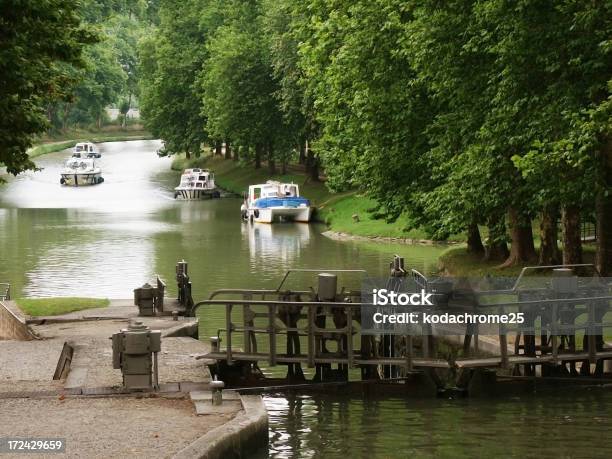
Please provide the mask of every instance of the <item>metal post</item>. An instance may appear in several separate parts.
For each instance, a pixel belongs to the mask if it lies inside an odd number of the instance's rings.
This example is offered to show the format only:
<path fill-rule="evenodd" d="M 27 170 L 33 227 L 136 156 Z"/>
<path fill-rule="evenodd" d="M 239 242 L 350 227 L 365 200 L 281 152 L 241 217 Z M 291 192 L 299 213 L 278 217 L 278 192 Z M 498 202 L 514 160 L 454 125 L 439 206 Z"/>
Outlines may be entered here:
<path fill-rule="evenodd" d="M 269 334 L 270 351 L 269 362 L 270 366 L 276 366 L 276 330 L 275 323 L 276 309 L 276 305 L 274 304 L 268 306 L 269 314 L 269 322 L 268 326 Z"/>
<path fill-rule="evenodd" d="M 232 324 L 231 319 L 232 305 L 227 303 L 226 308 L 226 320 L 227 338 L 226 355 L 227 365 L 233 365 L 232 354 L 232 343 L 231 339 L 232 331 Z"/>
<path fill-rule="evenodd" d="M 552 356 L 553 358 L 552 363 L 557 365 L 558 361 L 558 332 L 557 328 L 558 312 L 558 304 L 552 304 L 551 323 L 551 336 Z"/>
<path fill-rule="evenodd" d="M 155 390 L 159 390 L 159 372 L 158 367 L 159 369 L 158 362 L 158 352 L 154 352 L 153 354 L 154 364 L 154 388 Z"/>
<path fill-rule="evenodd" d="M 350 369 L 354 368 L 353 357 L 352 326 L 352 308 L 349 306 L 346 307 L 347 323 L 346 331 L 347 339 L 347 348 L 348 368 Z"/>
<path fill-rule="evenodd" d="M 313 369 L 315 365 L 314 360 L 314 354 L 315 342 L 314 331 L 316 311 L 316 306 L 308 305 L 308 323 L 307 327 L 308 339 L 308 367 Z"/>
<path fill-rule="evenodd" d="M 406 356 L 406 370 L 410 372 L 411 371 L 413 371 L 413 339 L 412 335 L 407 335 L 409 336 L 406 336 L 407 345 Z"/>
<path fill-rule="evenodd" d="M 499 328 L 499 337 L 501 352 L 501 364 L 502 368 L 506 369 L 509 367 L 508 356 L 507 338 L 506 333 L 506 329 L 505 324 L 500 321 Z M 504 309 L 502 306 L 500 309 L 500 316 L 504 315 Z"/>
<path fill-rule="evenodd" d="M 595 311 L 594 302 L 587 302 L 588 314 L 588 330 L 589 362 L 594 365 L 597 361 L 596 355 L 597 351 L 597 347 L 595 331 Z"/>

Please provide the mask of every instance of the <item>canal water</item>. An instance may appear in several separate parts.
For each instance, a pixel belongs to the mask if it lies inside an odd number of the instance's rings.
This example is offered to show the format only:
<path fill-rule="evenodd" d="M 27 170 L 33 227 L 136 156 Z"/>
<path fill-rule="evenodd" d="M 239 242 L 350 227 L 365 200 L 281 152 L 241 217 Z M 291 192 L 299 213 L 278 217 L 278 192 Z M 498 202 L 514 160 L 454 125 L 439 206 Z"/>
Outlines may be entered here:
<path fill-rule="evenodd" d="M 441 247 L 403 246 L 399 248 L 382 244 L 334 241 L 320 234 L 325 227 L 314 224 L 247 225 L 239 221 L 240 200 L 232 198 L 197 202 L 175 202 L 172 191 L 180 174 L 170 170 L 170 158 L 158 158 L 159 141 L 135 141 L 100 144 L 104 184 L 85 188 L 60 187 L 59 181 L 62 162 L 71 155 L 68 150 L 36 158 L 40 171 L 22 174 L 0 187 L 0 282 L 11 282 L 14 297 L 82 296 L 89 297 L 130 298 L 133 289 L 158 274 L 168 281 L 170 292 L 174 293 L 174 266 L 179 259 L 188 260 L 195 301 L 220 288 L 275 288 L 288 268 L 362 268 L 375 278 L 386 274 L 391 255 L 398 249 L 408 265 L 428 273 L 435 270 Z M 607 456 L 612 444 L 609 435 L 612 425 L 609 407 L 612 399 L 607 392 L 578 392 L 568 397 L 523 397 L 495 401 L 377 398 L 342 395 L 277 395 L 265 397 L 270 414 L 270 455 L 277 458 L 310 457 L 343 457 L 354 452 L 358 457 L 450 457 L 533 456 L 588 457 Z M 220 312 L 200 319 L 210 331 L 224 324 Z"/>

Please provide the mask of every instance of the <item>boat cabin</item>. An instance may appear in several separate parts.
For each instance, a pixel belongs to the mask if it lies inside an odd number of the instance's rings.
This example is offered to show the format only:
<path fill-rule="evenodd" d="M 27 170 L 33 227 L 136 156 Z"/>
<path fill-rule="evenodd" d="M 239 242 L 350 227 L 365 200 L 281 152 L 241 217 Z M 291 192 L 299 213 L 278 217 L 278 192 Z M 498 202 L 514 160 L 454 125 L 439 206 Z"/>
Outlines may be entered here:
<path fill-rule="evenodd" d="M 210 171 L 206 169 L 195 168 L 191 169 L 187 169 L 182 173 L 180 184 L 178 188 L 209 188 L 214 187 L 214 174 Z"/>
<path fill-rule="evenodd" d="M 298 185 L 292 183 L 288 184 L 275 181 L 269 181 L 264 184 L 250 186 L 248 199 L 253 202 L 260 198 L 275 198 L 300 197 Z"/>
<path fill-rule="evenodd" d="M 93 143 L 89 142 L 80 142 L 75 145 L 73 149 L 73 157 L 79 158 L 84 157 L 101 157 L 96 147 Z"/>

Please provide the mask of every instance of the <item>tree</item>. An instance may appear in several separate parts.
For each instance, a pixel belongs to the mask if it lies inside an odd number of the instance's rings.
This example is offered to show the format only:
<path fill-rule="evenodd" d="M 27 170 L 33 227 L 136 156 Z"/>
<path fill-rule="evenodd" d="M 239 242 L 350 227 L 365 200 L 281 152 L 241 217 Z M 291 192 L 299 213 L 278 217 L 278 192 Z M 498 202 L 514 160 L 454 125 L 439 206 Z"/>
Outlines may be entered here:
<path fill-rule="evenodd" d="M 27 150 L 32 144 L 34 136 L 43 132 L 48 126 L 46 109 L 51 101 L 70 99 L 71 89 L 76 81 L 74 69 L 84 66 L 82 54 L 84 46 L 97 40 L 96 34 L 83 27 L 78 12 L 78 2 L 71 0 L 51 0 L 44 2 L 33 1 L 1 2 L 0 8 L 0 162 L 6 166 L 9 173 L 16 174 L 35 167 L 27 154 Z"/>
<path fill-rule="evenodd" d="M 155 35 L 149 35 L 141 40 L 139 52 L 141 77 L 140 78 L 141 110 L 145 125 L 154 135 L 164 140 L 164 154 L 184 152 L 189 156 L 193 153 L 199 156 L 202 144 L 210 138 L 204 128 L 206 120 L 202 110 L 197 79 L 206 57 L 207 28 L 201 25 L 204 1 L 190 0 L 182 2 L 162 0 L 159 7 L 160 23 Z"/>
<path fill-rule="evenodd" d="M 223 25 L 217 29 L 215 35 L 207 44 L 208 57 L 201 75 L 202 107 L 207 119 L 206 127 L 212 137 L 220 139 L 231 139 L 234 144 L 255 146 L 257 155 L 265 150 L 270 173 L 275 173 L 275 158 L 288 149 L 287 140 L 289 130 L 284 121 L 275 95 L 278 89 L 278 85 L 272 74 L 268 44 L 264 39 L 264 34 L 260 24 L 260 10 L 257 2 L 236 2 L 228 4 L 227 17 Z"/>

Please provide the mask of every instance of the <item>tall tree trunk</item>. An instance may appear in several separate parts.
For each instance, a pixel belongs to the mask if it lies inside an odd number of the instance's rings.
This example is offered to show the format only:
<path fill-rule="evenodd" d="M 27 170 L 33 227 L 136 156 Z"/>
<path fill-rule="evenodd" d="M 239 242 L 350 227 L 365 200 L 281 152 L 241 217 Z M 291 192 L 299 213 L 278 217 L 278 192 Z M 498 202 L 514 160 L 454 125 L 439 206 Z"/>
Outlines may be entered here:
<path fill-rule="evenodd" d="M 310 147 L 309 142 L 306 142 L 306 149 L 307 153 L 306 160 L 306 168 L 311 180 L 316 182 L 319 181 L 319 163 L 318 159 L 315 155 L 314 151 Z"/>
<path fill-rule="evenodd" d="M 482 255 L 485 253 L 485 249 L 483 245 L 480 233 L 478 226 L 475 222 L 473 222 L 467 226 L 467 252 L 473 254 Z"/>
<path fill-rule="evenodd" d="M 261 167 L 262 146 L 262 144 L 258 143 L 257 143 L 255 146 L 255 169 L 260 169 Z"/>
<path fill-rule="evenodd" d="M 305 164 L 306 160 L 306 151 L 305 142 L 300 141 L 299 144 L 299 156 L 298 160 L 299 164 Z"/>
<path fill-rule="evenodd" d="M 608 138 L 604 143 L 601 153 L 601 185 L 596 200 L 596 227 L 597 243 L 596 266 L 602 276 L 612 277 L 612 138 Z"/>
<path fill-rule="evenodd" d="M 185 153 L 185 156 L 187 160 L 191 159 L 191 154 L 189 150 L 188 149 Z"/>
<path fill-rule="evenodd" d="M 558 243 L 558 231 L 557 222 L 559 214 L 558 207 L 555 205 L 548 205 L 542 211 L 540 225 L 540 239 L 541 241 L 538 264 L 542 266 L 553 265 L 559 264 L 561 258 Z"/>
<path fill-rule="evenodd" d="M 580 215 L 580 211 L 578 206 L 573 205 L 564 207 L 562 213 L 563 239 L 563 264 L 579 264 L 583 262 L 580 232 L 581 225 Z"/>
<path fill-rule="evenodd" d="M 504 217 L 503 215 L 491 217 L 487 225 L 489 234 L 488 236 L 485 251 L 485 255 L 484 259 L 487 261 L 503 261 L 508 257 L 509 253 L 506 241 L 506 227 Z"/>
<path fill-rule="evenodd" d="M 241 146 L 236 146 L 234 149 L 233 153 L 233 157 L 234 161 L 239 161 L 240 157 L 240 152 L 241 148 L 243 151 L 245 147 Z"/>
<path fill-rule="evenodd" d="M 270 175 L 275 175 L 276 173 L 276 166 L 275 162 L 273 146 L 272 142 L 269 142 L 267 148 L 267 157 L 268 167 Z"/>
<path fill-rule="evenodd" d="M 222 144 L 220 141 L 216 141 L 215 144 L 215 156 L 222 156 Z"/>
<path fill-rule="evenodd" d="M 285 156 L 284 155 L 281 159 L 281 174 L 284 175 L 287 173 L 287 157 Z"/>
<path fill-rule="evenodd" d="M 531 219 L 512 206 L 508 212 L 510 226 L 511 244 L 510 254 L 502 265 L 504 267 L 513 266 L 520 264 L 527 263 L 536 259 L 536 255 L 531 224 Z"/>
<path fill-rule="evenodd" d="M 230 141 L 226 140 L 225 145 L 225 159 L 227 160 L 232 159 L 232 153 Z"/>

